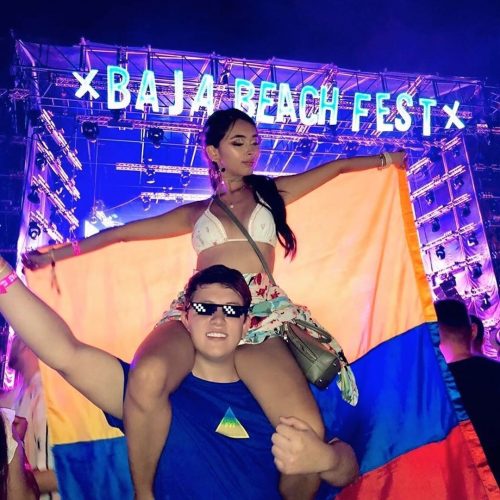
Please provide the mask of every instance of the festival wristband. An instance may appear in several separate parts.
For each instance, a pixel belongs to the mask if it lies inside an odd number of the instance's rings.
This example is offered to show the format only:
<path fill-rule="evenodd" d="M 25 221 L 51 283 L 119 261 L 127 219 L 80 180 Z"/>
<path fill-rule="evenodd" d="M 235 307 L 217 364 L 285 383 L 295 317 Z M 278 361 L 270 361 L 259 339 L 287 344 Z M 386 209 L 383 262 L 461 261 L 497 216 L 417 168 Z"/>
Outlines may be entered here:
<path fill-rule="evenodd" d="M 75 256 L 77 256 L 81 255 L 81 249 L 78 240 L 73 240 L 71 243 L 74 257 Z"/>
<path fill-rule="evenodd" d="M 0 279 L 0 294 L 6 294 L 7 292 L 7 288 L 15 282 L 18 278 L 17 273 L 16 275 L 15 271 L 11 271 L 8 275 L 3 278 Z"/>

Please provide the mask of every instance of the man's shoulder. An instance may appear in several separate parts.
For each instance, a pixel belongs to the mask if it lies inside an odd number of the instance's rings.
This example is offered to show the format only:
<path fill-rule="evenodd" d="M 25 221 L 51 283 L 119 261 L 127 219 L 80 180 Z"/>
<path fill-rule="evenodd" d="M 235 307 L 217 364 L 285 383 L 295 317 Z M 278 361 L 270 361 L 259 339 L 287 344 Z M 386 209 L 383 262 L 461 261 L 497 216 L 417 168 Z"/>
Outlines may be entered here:
<path fill-rule="evenodd" d="M 449 363 L 448 365 L 452 373 L 455 377 L 467 377 L 470 381 L 474 379 L 490 380 L 492 383 L 497 380 L 500 384 L 500 363 L 487 357 L 479 356 L 472 356 L 472 357 L 458 361 Z"/>

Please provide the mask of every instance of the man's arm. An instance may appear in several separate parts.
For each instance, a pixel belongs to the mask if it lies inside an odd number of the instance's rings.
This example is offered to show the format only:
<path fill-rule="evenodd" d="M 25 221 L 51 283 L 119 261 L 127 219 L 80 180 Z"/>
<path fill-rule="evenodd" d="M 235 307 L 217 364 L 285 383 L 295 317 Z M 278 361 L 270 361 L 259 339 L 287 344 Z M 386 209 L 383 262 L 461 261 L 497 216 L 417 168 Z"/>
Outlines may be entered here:
<path fill-rule="evenodd" d="M 55 473 L 53 470 L 43 470 L 34 469 L 33 473 L 41 494 L 46 493 L 58 492 L 58 485 Z"/>
<path fill-rule="evenodd" d="M 282 417 L 272 438 L 273 445 L 272 450 L 278 470 L 285 474 L 302 474 L 319 473 L 321 478 L 333 486 L 342 487 L 348 485 L 358 477 L 359 470 L 356 458 L 352 449 L 348 444 L 338 440 L 328 443 L 323 442 L 306 422 L 294 417 Z"/>
<path fill-rule="evenodd" d="M 18 445 L 11 461 L 8 465 L 7 490 L 7 498 L 10 500 L 34 500 L 39 498 L 39 493 L 37 484 L 31 471 L 27 465 L 27 463 L 23 447 L 21 441 L 15 437 L 16 441 L 18 441 Z"/>

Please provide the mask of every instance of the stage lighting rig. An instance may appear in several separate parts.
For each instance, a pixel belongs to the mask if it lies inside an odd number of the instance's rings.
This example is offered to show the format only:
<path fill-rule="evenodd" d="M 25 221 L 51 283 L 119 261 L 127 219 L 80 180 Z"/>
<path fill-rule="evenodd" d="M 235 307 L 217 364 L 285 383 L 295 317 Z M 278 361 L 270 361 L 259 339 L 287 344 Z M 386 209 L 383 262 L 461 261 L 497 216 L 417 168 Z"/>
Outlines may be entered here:
<path fill-rule="evenodd" d="M 435 252 L 436 256 L 441 260 L 444 260 L 446 256 L 446 253 L 445 248 L 443 245 L 439 245 L 436 249 Z"/>
<path fill-rule="evenodd" d="M 467 238 L 467 244 L 469 247 L 473 247 L 478 245 L 478 240 L 475 234 L 476 233 L 471 233 Z"/>
<path fill-rule="evenodd" d="M 156 127 L 152 128 L 147 129 L 147 138 L 152 142 L 153 146 L 155 149 L 159 149 L 164 138 L 164 133 L 163 129 Z"/>
<path fill-rule="evenodd" d="M 471 274 L 474 279 L 478 279 L 483 274 L 482 267 L 481 263 L 477 262 L 471 266 Z"/>
<path fill-rule="evenodd" d="M 39 152 L 35 154 L 35 164 L 39 170 L 39 171 L 43 172 L 46 168 L 47 164 L 47 161 L 43 153 Z"/>
<path fill-rule="evenodd" d="M 219 82 L 222 85 L 227 85 L 229 82 L 229 78 L 231 74 L 229 65 L 226 65 L 220 75 Z"/>
<path fill-rule="evenodd" d="M 425 196 L 425 201 L 428 206 L 432 205 L 435 201 L 435 197 L 433 191 L 429 191 Z"/>
<path fill-rule="evenodd" d="M 454 190 L 457 191 L 461 189 L 464 185 L 464 181 L 461 175 L 459 175 L 452 180 L 452 185 Z"/>
<path fill-rule="evenodd" d="M 27 197 L 28 201 L 33 204 L 38 204 L 40 203 L 40 199 L 37 186 L 33 185 L 31 186 L 31 190 Z"/>
<path fill-rule="evenodd" d="M 34 221 L 29 222 L 28 230 L 28 234 L 30 238 L 34 240 L 38 238 L 41 234 L 41 229 L 39 225 Z"/>
<path fill-rule="evenodd" d="M 482 296 L 480 306 L 480 308 L 484 311 L 490 308 L 491 307 L 490 296 L 489 294 L 485 292 Z"/>
<path fill-rule="evenodd" d="M 303 158 L 307 159 L 311 153 L 313 145 L 312 140 L 307 138 L 301 138 L 297 144 L 296 149 L 296 150 L 302 158 Z"/>
<path fill-rule="evenodd" d="M 456 285 L 457 285 L 455 276 L 453 274 L 449 274 L 448 276 L 443 279 L 439 286 L 446 297 L 451 298 L 453 298 L 459 296 L 459 295 L 456 289 Z"/>
<path fill-rule="evenodd" d="M 97 123 L 92 122 L 88 121 L 84 121 L 81 126 L 82 134 L 90 143 L 95 143 L 99 134 L 99 128 L 97 124 Z"/>
<path fill-rule="evenodd" d="M 155 172 L 154 168 L 150 167 L 147 167 L 145 171 L 145 175 L 146 181 L 145 179 L 146 184 L 155 184 L 156 180 L 155 176 Z"/>
<path fill-rule="evenodd" d="M 434 146 L 432 146 L 429 150 L 428 155 L 427 155 L 429 159 L 432 163 L 436 163 L 440 161 L 441 161 L 442 157 L 441 155 L 441 151 L 438 147 Z"/>
<path fill-rule="evenodd" d="M 151 197 L 147 195 L 141 195 L 141 201 L 143 206 L 143 210 L 146 212 L 150 210 L 151 206 Z"/>
<path fill-rule="evenodd" d="M 181 171 L 180 178 L 181 185 L 185 188 L 189 185 L 190 181 L 190 174 L 189 170 L 186 169 Z"/>
<path fill-rule="evenodd" d="M 470 216 L 471 212 L 470 203 L 468 202 L 466 202 L 462 208 L 461 212 L 461 216 L 464 218 Z"/>
<path fill-rule="evenodd" d="M 432 218 L 431 227 L 431 231 L 434 232 L 438 232 L 440 229 L 441 228 L 440 223 L 438 218 L 437 217 L 433 219 Z"/>

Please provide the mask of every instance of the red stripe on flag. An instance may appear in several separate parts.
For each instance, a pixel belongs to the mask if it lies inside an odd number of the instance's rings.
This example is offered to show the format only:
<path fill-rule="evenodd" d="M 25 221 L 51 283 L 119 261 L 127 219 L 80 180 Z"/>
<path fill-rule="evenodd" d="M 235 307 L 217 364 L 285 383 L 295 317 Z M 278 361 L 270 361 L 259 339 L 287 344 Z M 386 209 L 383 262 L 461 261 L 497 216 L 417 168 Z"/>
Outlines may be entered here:
<path fill-rule="evenodd" d="M 341 491 L 337 498 L 343 500 L 364 498 L 369 499 L 419 500 L 426 498 L 462 500 L 479 499 L 492 500 L 500 499 L 500 491 L 488 466 L 477 436 L 469 421 L 464 421 L 452 430 L 446 439 L 440 442 L 428 444 L 405 454 L 380 467 L 364 475 L 355 483 Z"/>

